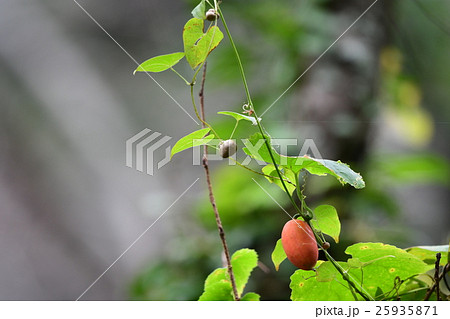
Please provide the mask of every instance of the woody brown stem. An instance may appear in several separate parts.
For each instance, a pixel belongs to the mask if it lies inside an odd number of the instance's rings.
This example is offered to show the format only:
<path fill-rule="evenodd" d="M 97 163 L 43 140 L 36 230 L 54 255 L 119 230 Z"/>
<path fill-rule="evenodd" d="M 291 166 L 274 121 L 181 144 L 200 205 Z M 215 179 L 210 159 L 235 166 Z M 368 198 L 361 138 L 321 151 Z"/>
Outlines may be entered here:
<path fill-rule="evenodd" d="M 208 154 L 207 145 L 204 145 L 203 166 L 205 170 L 210 202 L 212 206 L 215 216 L 216 222 L 218 229 L 224 252 L 226 258 L 227 268 L 231 283 L 233 292 L 234 298 L 237 302 L 240 298 L 237 289 L 233 270 L 232 268 L 230 255 L 228 247 L 226 240 L 225 233 L 215 199 L 212 187 L 208 163 Z M 200 92 L 199 93 L 200 101 L 200 105 L 202 124 L 203 128 L 205 128 L 205 112 L 204 93 L 204 89 L 206 74 L 206 61 L 203 68 L 203 73 Z"/>

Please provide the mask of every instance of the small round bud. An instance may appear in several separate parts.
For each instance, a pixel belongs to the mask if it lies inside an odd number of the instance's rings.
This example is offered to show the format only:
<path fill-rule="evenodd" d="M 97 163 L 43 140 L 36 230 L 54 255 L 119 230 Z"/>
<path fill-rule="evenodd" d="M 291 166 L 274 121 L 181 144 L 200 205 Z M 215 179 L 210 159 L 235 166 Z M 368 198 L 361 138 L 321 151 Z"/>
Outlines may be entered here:
<path fill-rule="evenodd" d="M 329 242 L 324 242 L 322 246 L 323 249 L 325 250 L 329 249 L 331 245 L 330 244 Z"/>
<path fill-rule="evenodd" d="M 220 154 L 222 157 L 223 158 L 227 158 L 231 156 L 236 153 L 237 149 L 237 146 L 235 141 L 230 139 L 228 140 L 223 141 L 219 144 L 219 148 Z"/>
<path fill-rule="evenodd" d="M 215 9 L 209 9 L 206 13 L 206 19 L 209 21 L 215 21 L 219 16 L 219 15 L 216 11 Z"/>

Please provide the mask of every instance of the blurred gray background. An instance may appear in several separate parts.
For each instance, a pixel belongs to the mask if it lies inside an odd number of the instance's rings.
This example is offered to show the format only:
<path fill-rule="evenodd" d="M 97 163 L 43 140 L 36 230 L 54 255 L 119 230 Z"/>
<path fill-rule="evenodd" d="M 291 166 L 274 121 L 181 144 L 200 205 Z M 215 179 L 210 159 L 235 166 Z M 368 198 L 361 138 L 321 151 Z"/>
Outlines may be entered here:
<path fill-rule="evenodd" d="M 202 167 L 192 167 L 190 154 L 181 154 L 151 177 L 125 166 L 125 141 L 145 127 L 175 138 L 170 143 L 198 127 L 146 74 L 132 74 L 137 65 L 72 1 L 0 0 L 0 300 L 75 300 L 197 177 L 201 178 L 82 298 L 90 300 L 116 300 L 129 298 L 128 287 L 139 271 L 166 254 L 168 240 L 177 236 L 179 227 L 198 227 L 190 212 L 206 191 Z M 266 124 L 277 137 L 305 136 L 316 141 L 324 157 L 370 164 L 381 169 L 369 171 L 369 179 L 392 187 L 390 193 L 399 202 L 399 224 L 390 225 L 384 220 L 377 225 L 394 233 L 404 224 L 413 233 L 399 245 L 444 244 L 449 240 L 448 147 L 450 109 L 449 36 L 450 24 L 443 13 L 450 9 L 447 1 L 417 1 L 428 7 L 425 15 L 416 5 L 397 4 L 389 6 L 381 0 L 310 72 L 298 85 L 265 116 Z M 248 67 L 250 83 L 264 110 L 372 1 L 344 1 L 353 11 L 322 5 L 328 1 L 313 1 L 324 7 L 303 30 L 301 41 L 282 43 L 262 19 L 243 19 L 240 4 L 245 12 L 256 0 L 242 5 L 236 1 L 224 1 L 224 11 L 229 6 L 229 18 Z M 118 0 L 78 1 L 137 61 L 141 62 L 153 56 L 182 50 L 181 32 L 195 1 Z M 383 48 L 393 45 L 400 48 L 404 68 L 415 77 L 422 113 L 411 120 L 400 118 L 385 108 L 379 65 Z M 211 101 L 208 116 L 212 116 L 219 110 L 240 111 L 244 96 L 236 70 L 230 68 L 234 63 L 225 40 L 211 62 L 211 81 L 206 101 Z M 416 171 L 431 183 L 408 178 L 414 171 L 403 173 L 404 181 L 399 187 L 383 180 L 383 170 L 378 165 L 383 152 L 433 153 L 432 162 L 423 159 L 428 168 Z M 188 87 L 167 71 L 153 76 L 193 116 Z M 385 237 L 364 237 L 372 234 L 362 218 L 349 220 L 347 229 L 362 229 L 352 240 L 374 240 Z M 363 160 L 338 144 L 372 154 Z M 275 11 L 263 0 L 260 9 L 251 11 L 256 15 Z M 354 111 L 361 101 L 370 105 L 362 115 Z M 283 5 L 298 9 L 301 1 L 282 1 Z M 185 64 L 176 68 L 184 74 L 193 74 Z M 440 170 L 429 173 L 436 158 Z M 385 53 L 385 60 L 395 59 L 395 53 Z M 348 137 L 364 137 L 353 145 Z M 409 129 L 405 123 L 416 122 L 417 126 Z M 253 28 L 261 31 L 253 37 Z M 301 61 L 292 67 L 292 59 Z M 292 52 L 284 49 L 286 45 L 293 48 Z"/>

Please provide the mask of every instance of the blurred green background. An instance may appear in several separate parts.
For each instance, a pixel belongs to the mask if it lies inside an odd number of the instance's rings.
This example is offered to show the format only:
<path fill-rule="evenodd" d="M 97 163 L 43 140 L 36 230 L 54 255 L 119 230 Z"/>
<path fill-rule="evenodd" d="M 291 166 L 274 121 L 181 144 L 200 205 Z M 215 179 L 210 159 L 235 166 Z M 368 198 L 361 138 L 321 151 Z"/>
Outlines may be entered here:
<path fill-rule="evenodd" d="M 137 65 L 74 2 L 2 0 L 0 19 L 0 89 L 3 100 L 0 106 L 0 250 L 0 299 L 75 300 L 198 176 L 200 181 L 83 296 L 87 300 L 196 300 L 201 295 L 206 275 L 223 264 L 221 246 L 208 197 L 202 167 L 192 167 L 192 154 L 185 151 L 150 177 L 125 166 L 125 140 L 146 127 L 173 137 L 171 143 L 197 128 L 194 122 L 145 74 L 131 75 Z M 350 244 L 362 241 L 382 242 L 402 247 L 447 244 L 450 236 L 449 195 L 450 173 L 448 140 L 450 113 L 450 25 L 447 18 L 450 6 L 445 0 L 378 1 L 290 90 L 277 101 L 263 117 L 264 126 L 274 138 L 298 138 L 299 146 L 289 148 L 290 155 L 298 155 L 304 139 L 313 139 L 324 158 L 346 162 L 366 180 L 365 190 L 342 187 L 333 177 L 308 177 L 305 192 L 309 206 L 335 205 L 342 221 L 341 243 L 331 245 L 331 253 L 337 260 L 346 258 L 343 250 Z M 224 0 L 222 8 L 243 60 L 256 110 L 261 114 L 374 2 L 363 0 L 242 1 Z M 294 212 L 279 188 L 241 168 L 212 161 L 213 187 L 231 251 L 246 247 L 257 250 L 261 264 L 254 272 L 246 289 L 259 293 L 263 300 L 289 300 L 289 277 L 296 269 L 286 260 L 276 273 L 269 257 L 288 217 L 250 178 L 254 177 L 290 213 Z M 181 31 L 197 1 L 78 1 L 138 63 L 154 56 L 182 50 Z M 231 47 L 226 38 L 209 57 L 206 90 L 207 117 L 222 137 L 231 135 L 233 119 L 215 114 L 219 111 L 241 112 L 245 96 Z M 193 116 L 188 89 L 172 72 L 154 74 L 156 80 Z M 243 122 L 233 137 L 244 139 L 255 132 L 255 127 Z M 192 71 L 182 62 L 175 69 L 190 78 Z"/>

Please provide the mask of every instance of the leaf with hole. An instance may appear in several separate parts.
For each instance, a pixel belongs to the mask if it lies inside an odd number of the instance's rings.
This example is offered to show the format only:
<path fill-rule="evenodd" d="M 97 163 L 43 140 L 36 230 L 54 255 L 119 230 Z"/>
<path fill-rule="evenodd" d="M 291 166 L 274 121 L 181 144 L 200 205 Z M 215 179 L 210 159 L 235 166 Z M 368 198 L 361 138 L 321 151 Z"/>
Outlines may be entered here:
<path fill-rule="evenodd" d="M 223 34 L 217 26 L 213 26 L 208 29 L 206 33 L 203 32 L 204 24 L 204 20 L 196 18 L 193 18 L 188 21 L 184 27 L 183 34 L 184 49 L 187 61 L 194 70 L 195 68 L 205 61 L 210 52 L 216 48 L 223 38 Z"/>
<path fill-rule="evenodd" d="M 179 62 L 183 58 L 185 54 L 182 52 L 175 53 L 164 55 L 157 56 L 147 60 L 138 66 L 138 68 L 132 73 L 134 74 L 137 72 L 161 72 L 171 68 Z"/>

